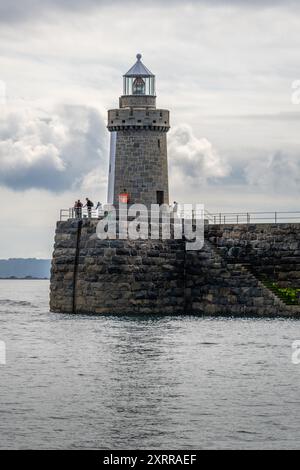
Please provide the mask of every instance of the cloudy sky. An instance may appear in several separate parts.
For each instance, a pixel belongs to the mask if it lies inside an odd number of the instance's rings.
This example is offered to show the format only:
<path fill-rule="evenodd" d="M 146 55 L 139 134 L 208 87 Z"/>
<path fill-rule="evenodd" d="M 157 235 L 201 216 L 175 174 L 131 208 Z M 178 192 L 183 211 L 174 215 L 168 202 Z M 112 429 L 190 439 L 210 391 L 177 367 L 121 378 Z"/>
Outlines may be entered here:
<path fill-rule="evenodd" d="M 1 234 L 0 257 L 51 257 L 55 224 L 61 208 L 72 206 L 75 198 L 88 196 L 95 200 L 106 200 L 109 136 L 105 126 L 107 109 L 117 106 L 122 89 L 122 75 L 134 64 L 136 52 L 142 52 L 145 65 L 157 76 L 158 106 L 170 109 L 172 130 L 168 133 L 171 200 L 186 202 L 203 202 L 209 211 L 282 210 L 298 210 L 300 183 L 300 103 L 300 50 L 300 6 L 298 1 L 269 1 L 215 0 L 133 2 L 129 0 L 26 0 L 18 1 L 0 0 L 0 170 Z"/>

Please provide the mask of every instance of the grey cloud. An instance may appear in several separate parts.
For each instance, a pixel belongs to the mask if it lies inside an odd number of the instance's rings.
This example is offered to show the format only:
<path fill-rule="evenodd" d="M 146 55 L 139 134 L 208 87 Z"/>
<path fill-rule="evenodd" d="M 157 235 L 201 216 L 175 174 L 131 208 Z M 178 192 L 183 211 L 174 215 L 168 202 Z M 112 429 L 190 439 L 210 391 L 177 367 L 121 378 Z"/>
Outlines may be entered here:
<path fill-rule="evenodd" d="M 62 9 L 69 10 L 84 9 L 88 10 L 90 7 L 95 6 L 100 3 L 95 0 L 24 0 L 20 2 L 10 2 L 6 0 L 0 0 L 0 17 L 2 21 L 12 21 L 34 16 L 40 12 L 45 10 L 54 9 Z"/>
<path fill-rule="evenodd" d="M 291 154 L 281 151 L 275 153 L 264 158 L 256 159 L 249 162 L 245 169 L 245 173 L 248 184 L 261 189 L 267 192 L 273 191 L 274 192 L 283 194 L 290 193 L 299 193 L 300 189 L 300 156 Z"/>
<path fill-rule="evenodd" d="M 225 114 L 214 115 L 210 115 L 206 116 L 206 119 L 223 120 L 225 119 L 230 120 L 238 120 L 244 119 L 242 120 L 263 121 L 300 121 L 300 112 L 281 112 L 279 113 L 273 113 L 263 114 L 265 113 L 257 114 L 235 114 L 237 115 L 229 114 L 225 115 Z"/>
<path fill-rule="evenodd" d="M 105 0 L 37 0 L 23 0 L 19 2 L 12 2 L 5 0 L 0 0 L 0 21 L 4 23 L 23 21 L 29 21 L 39 19 L 48 15 L 57 11 L 81 12 L 84 11 L 86 12 L 94 8 L 100 7 L 98 5 L 108 4 L 109 2 Z"/>
<path fill-rule="evenodd" d="M 236 116 L 236 119 L 260 120 L 271 121 L 300 121 L 300 112 L 279 112 L 281 113 L 267 114 L 252 114 L 246 115 Z"/>
<path fill-rule="evenodd" d="M 114 4 L 119 4 L 123 6 L 126 4 L 136 6 L 136 2 L 132 0 L 42 0 L 23 0 L 19 2 L 11 2 L 7 0 L 0 0 L 0 22 L 10 22 L 37 19 L 43 14 L 51 13 L 56 11 L 68 11 L 73 13 L 77 11 L 82 13 L 103 6 L 114 6 Z M 190 0 L 185 2 L 186 5 L 200 5 L 214 7 L 222 7 L 227 6 L 251 8 L 256 8 L 286 6 L 298 6 L 298 0 L 252 0 L 251 2 L 248 0 Z M 160 0 L 153 0 L 152 5 L 157 5 L 161 8 L 170 8 L 171 4 L 182 4 L 182 0 L 171 0 L 167 2 Z M 139 3 L 137 8 L 142 9 L 144 5 Z"/>
<path fill-rule="evenodd" d="M 300 191 L 300 155 L 291 150 L 279 151 L 269 154 L 259 149 L 248 151 L 240 149 L 241 154 L 238 159 L 234 156 L 227 155 L 226 157 L 217 151 L 211 143 L 205 138 L 197 138 L 189 125 L 182 125 L 174 128 L 170 133 L 169 147 L 170 174 L 172 185 L 177 188 L 189 188 L 189 192 L 193 188 L 214 188 L 218 187 L 225 189 L 231 187 L 241 188 L 242 191 L 258 191 L 265 194 L 298 195 Z"/>
<path fill-rule="evenodd" d="M 240 149 L 240 158 L 233 157 L 227 156 L 227 160 L 231 170 L 221 179 L 209 179 L 208 183 L 213 187 L 226 188 L 233 188 L 231 187 L 241 188 L 241 191 L 249 191 L 253 193 L 257 192 L 261 194 L 270 195 L 279 195 L 282 197 L 289 195 L 297 198 L 300 191 L 300 158 L 299 153 L 291 150 L 279 150 L 271 153 L 260 149 L 251 149 L 253 150 Z"/>
<path fill-rule="evenodd" d="M 0 184 L 15 190 L 22 190 L 37 188 L 60 192 L 68 189 L 80 187 L 87 175 L 101 164 L 103 169 L 106 165 L 107 135 L 103 120 L 96 109 L 82 106 L 61 106 L 55 114 L 47 118 L 37 115 L 36 111 L 21 110 L 11 111 L 1 116 L 0 125 Z"/>

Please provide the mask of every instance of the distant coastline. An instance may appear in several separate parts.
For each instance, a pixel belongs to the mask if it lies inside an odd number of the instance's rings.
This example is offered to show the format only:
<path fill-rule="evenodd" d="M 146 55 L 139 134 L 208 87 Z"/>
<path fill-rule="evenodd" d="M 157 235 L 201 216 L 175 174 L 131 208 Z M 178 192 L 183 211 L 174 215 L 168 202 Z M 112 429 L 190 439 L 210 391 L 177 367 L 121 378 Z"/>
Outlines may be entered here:
<path fill-rule="evenodd" d="M 28 276 L 22 277 L 10 276 L 8 277 L 0 277 L 0 280 L 48 280 L 51 278 L 47 277 L 38 277 Z"/>
<path fill-rule="evenodd" d="M 26 280 L 41 279 L 50 279 L 50 271 L 51 263 L 50 259 L 24 258 L 11 258 L 9 259 L 0 259 L 0 279 L 7 279 L 11 280 L 18 279 Z"/>

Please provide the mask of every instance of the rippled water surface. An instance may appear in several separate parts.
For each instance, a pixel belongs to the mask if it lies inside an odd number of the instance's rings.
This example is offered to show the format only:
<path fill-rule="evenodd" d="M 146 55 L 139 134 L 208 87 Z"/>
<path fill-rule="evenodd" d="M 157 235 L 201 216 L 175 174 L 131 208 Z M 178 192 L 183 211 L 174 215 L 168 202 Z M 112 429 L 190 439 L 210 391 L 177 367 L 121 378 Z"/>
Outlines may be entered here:
<path fill-rule="evenodd" d="M 300 393 L 300 366 L 291 363 L 291 343 L 296 339 L 300 339 L 299 322 L 291 320 L 215 319 L 191 316 L 183 317 L 112 317 L 75 316 L 48 313 L 48 281 L 5 281 L 0 282 L 0 340 L 5 341 L 7 350 L 7 365 L 0 365 L 0 448 L 132 449 L 272 448 L 300 448 Z"/>

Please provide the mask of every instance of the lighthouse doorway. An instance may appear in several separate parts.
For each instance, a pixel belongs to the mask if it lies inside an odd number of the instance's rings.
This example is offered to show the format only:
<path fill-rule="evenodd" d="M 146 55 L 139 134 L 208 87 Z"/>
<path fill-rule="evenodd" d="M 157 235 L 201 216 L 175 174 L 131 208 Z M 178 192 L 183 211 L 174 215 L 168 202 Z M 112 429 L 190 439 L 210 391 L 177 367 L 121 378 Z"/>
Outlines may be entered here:
<path fill-rule="evenodd" d="M 164 204 L 164 191 L 157 191 L 156 194 L 156 203 L 160 205 Z"/>

